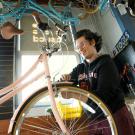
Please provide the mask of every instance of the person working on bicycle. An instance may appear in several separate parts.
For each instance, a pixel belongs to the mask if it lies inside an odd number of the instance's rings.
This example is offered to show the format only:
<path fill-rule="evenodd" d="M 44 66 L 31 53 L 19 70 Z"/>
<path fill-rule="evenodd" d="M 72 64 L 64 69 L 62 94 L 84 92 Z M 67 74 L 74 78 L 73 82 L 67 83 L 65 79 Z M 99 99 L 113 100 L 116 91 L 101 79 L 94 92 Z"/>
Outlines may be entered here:
<path fill-rule="evenodd" d="M 117 126 L 119 135 L 135 135 L 135 133 L 133 127 L 133 122 L 130 116 L 131 114 L 129 113 L 125 104 L 124 97 L 120 84 L 120 77 L 118 73 L 117 69 L 113 61 L 110 56 L 106 54 L 104 55 L 99 55 L 99 52 L 102 46 L 102 37 L 95 33 L 87 29 L 83 29 L 83 30 L 78 31 L 75 36 L 76 46 L 79 52 L 85 59 L 83 63 L 77 65 L 70 74 L 66 74 L 62 75 L 61 80 L 66 81 L 72 81 L 77 85 L 78 85 L 82 88 L 92 92 L 100 98 L 108 107 L 112 113 Z"/>

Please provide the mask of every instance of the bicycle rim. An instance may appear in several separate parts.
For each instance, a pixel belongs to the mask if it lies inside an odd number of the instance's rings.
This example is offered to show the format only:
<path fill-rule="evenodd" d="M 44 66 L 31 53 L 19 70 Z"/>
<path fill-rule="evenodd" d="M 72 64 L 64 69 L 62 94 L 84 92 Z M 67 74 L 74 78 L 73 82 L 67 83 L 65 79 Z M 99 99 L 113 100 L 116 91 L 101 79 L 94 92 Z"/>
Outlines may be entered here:
<path fill-rule="evenodd" d="M 84 0 L 83 3 L 83 7 L 86 13 L 93 14 L 97 12 L 99 8 L 100 2 L 100 0 Z"/>
<path fill-rule="evenodd" d="M 117 132 L 115 124 L 111 114 L 103 102 L 94 95 L 83 90 L 79 88 L 74 87 L 65 85 L 59 85 L 53 89 L 57 89 L 56 96 L 56 101 L 57 105 L 60 115 L 64 122 L 71 135 L 84 135 L 101 134 L 114 135 L 118 135 Z M 24 105 L 20 110 L 15 120 L 12 133 L 14 135 L 47 135 L 63 135 L 63 134 L 58 124 L 55 119 L 53 114 L 48 96 L 48 93 L 47 88 L 44 88 L 39 91 L 30 98 Z"/>

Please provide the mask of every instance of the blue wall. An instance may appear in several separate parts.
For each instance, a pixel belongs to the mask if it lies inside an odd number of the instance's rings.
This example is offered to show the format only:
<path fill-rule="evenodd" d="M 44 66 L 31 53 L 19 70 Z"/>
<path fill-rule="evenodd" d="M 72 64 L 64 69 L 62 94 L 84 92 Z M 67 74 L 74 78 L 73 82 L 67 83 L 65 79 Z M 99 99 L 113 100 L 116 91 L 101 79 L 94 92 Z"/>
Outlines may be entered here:
<path fill-rule="evenodd" d="M 112 7 L 113 12 L 118 22 L 120 27 L 123 32 L 126 31 L 129 33 L 130 37 L 130 39 L 135 41 L 135 17 L 133 17 L 127 14 L 129 13 L 124 14 L 126 15 L 121 15 L 118 10 L 117 8 Z"/>

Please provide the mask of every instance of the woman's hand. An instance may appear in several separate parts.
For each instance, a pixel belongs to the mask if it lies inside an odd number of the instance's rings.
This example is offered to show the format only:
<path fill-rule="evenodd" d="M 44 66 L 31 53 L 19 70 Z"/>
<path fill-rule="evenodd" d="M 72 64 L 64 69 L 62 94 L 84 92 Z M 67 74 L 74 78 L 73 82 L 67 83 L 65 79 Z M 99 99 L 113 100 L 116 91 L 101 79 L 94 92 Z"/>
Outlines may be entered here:
<path fill-rule="evenodd" d="M 71 75 L 69 74 L 63 74 L 60 79 L 60 81 L 70 81 L 71 79 Z"/>

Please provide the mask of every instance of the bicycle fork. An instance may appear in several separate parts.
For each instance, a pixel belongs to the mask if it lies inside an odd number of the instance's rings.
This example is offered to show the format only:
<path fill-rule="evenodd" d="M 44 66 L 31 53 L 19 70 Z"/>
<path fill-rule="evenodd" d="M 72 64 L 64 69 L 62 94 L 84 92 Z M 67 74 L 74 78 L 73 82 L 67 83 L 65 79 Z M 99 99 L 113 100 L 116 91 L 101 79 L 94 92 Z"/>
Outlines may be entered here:
<path fill-rule="evenodd" d="M 45 76 L 47 80 L 49 95 L 50 95 L 50 99 L 52 108 L 52 111 L 56 120 L 58 123 L 62 131 L 62 133 L 59 133 L 55 132 L 51 135 L 59 135 L 57 134 L 62 135 L 72 135 L 70 133 L 64 124 L 63 120 L 61 118 L 56 105 L 55 98 L 52 86 L 50 73 L 48 64 L 47 55 L 44 51 L 44 53 L 42 55 L 45 72 Z"/>

